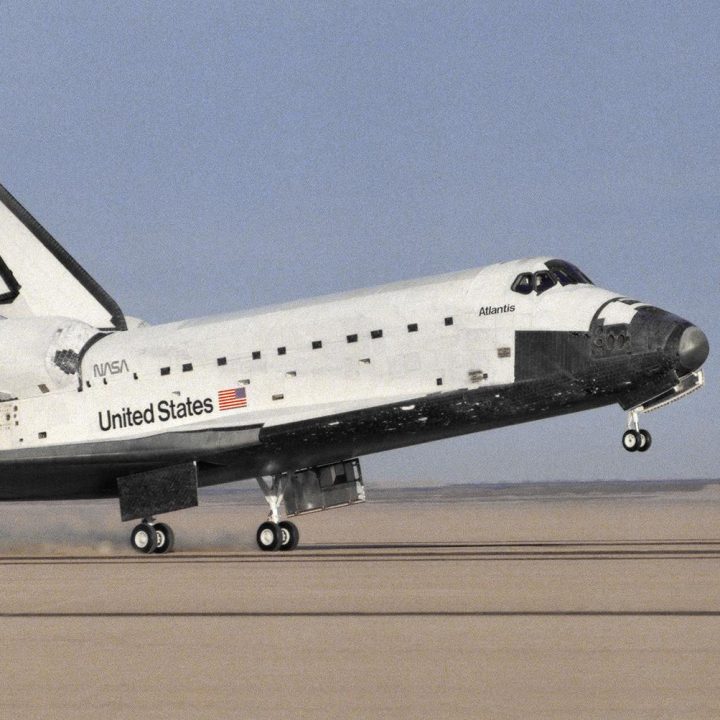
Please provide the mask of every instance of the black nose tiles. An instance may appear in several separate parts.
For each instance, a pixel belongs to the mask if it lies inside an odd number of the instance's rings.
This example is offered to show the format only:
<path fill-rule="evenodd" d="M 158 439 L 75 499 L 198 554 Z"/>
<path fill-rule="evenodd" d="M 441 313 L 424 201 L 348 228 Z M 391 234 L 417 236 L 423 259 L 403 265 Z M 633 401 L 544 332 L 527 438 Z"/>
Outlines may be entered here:
<path fill-rule="evenodd" d="M 708 357 L 709 351 L 709 342 L 704 332 L 694 325 L 692 325 L 684 330 L 680 338 L 678 348 L 678 362 L 681 368 L 687 372 L 692 372 L 700 368 Z"/>

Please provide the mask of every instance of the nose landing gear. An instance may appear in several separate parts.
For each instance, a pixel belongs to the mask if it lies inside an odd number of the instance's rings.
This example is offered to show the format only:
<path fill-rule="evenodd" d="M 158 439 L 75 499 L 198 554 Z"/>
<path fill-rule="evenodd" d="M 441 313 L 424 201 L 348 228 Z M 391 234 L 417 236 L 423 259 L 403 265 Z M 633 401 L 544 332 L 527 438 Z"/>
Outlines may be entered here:
<path fill-rule="evenodd" d="M 627 429 L 622 438 L 622 445 L 628 451 L 632 452 L 636 451 L 645 452 L 650 448 L 652 440 L 649 431 L 639 428 L 638 417 L 640 413 L 645 413 L 658 410 L 678 400 L 703 387 L 704 383 L 704 374 L 702 370 L 698 370 L 680 378 L 676 385 L 654 397 L 629 410 L 627 422 Z M 697 336 L 699 343 L 703 339 Z"/>
<path fill-rule="evenodd" d="M 647 451 L 651 446 L 652 442 L 652 436 L 647 430 L 639 428 L 638 411 L 631 411 L 628 415 L 627 429 L 622 437 L 622 444 L 625 450 L 632 452 L 638 451 L 643 452 Z"/>

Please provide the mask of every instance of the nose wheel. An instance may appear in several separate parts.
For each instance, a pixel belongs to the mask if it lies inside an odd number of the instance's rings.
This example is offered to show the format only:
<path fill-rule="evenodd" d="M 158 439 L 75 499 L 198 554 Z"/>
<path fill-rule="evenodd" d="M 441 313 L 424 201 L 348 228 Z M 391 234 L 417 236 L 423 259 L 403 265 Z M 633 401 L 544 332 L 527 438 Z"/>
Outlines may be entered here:
<path fill-rule="evenodd" d="M 638 430 L 629 430 L 624 433 L 622 439 L 622 444 L 625 449 L 630 452 L 645 452 L 650 448 L 652 441 L 651 433 L 644 429 Z"/>
<path fill-rule="evenodd" d="M 635 411 L 631 411 L 628 416 L 628 428 L 622 436 L 622 444 L 625 450 L 629 452 L 645 452 L 651 447 L 652 441 L 652 437 L 648 430 L 639 428 L 638 413 Z"/>

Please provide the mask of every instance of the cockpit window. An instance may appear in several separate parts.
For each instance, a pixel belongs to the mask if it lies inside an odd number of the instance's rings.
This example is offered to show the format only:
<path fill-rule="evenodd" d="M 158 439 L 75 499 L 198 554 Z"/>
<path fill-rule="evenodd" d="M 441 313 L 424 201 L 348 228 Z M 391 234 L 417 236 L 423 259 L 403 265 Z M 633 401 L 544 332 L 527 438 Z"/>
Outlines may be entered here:
<path fill-rule="evenodd" d="M 580 270 L 572 264 L 563 260 L 556 259 L 546 262 L 546 266 L 554 275 L 561 285 L 576 284 L 592 284 L 592 281 Z"/>
<path fill-rule="evenodd" d="M 512 290 L 521 294 L 529 294 L 534 291 L 539 295 L 557 284 L 564 286 L 578 284 L 592 284 L 591 280 L 575 266 L 565 261 L 556 259 L 548 261 L 545 265 L 548 269 L 533 273 L 529 272 L 521 273 L 516 277 L 511 286 Z"/>
<path fill-rule="evenodd" d="M 540 271 L 534 274 L 535 288 L 537 294 L 541 294 L 555 285 L 556 281 L 553 276 L 549 271 Z"/>
<path fill-rule="evenodd" d="M 568 274 L 564 269 L 558 268 L 553 269 L 553 275 L 557 278 L 558 282 L 563 286 L 573 284 L 577 284 L 577 280 L 573 276 Z"/>
<path fill-rule="evenodd" d="M 533 277 L 532 273 L 522 273 L 516 277 L 511 287 L 512 290 L 521 294 L 530 294 L 533 290 Z"/>

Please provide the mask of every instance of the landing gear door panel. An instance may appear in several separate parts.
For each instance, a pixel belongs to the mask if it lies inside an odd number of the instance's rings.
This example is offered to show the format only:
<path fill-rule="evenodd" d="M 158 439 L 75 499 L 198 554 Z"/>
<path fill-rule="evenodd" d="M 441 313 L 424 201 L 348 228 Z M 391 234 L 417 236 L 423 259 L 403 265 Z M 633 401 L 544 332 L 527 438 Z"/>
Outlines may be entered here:
<path fill-rule="evenodd" d="M 349 505 L 365 501 L 365 493 L 359 460 L 353 459 L 344 462 L 310 468 L 293 473 L 284 495 L 285 512 L 289 516 Z"/>
<path fill-rule="evenodd" d="M 198 506 L 198 474 L 196 461 L 149 471 L 120 477 L 117 480 L 122 521 L 144 518 Z"/>

